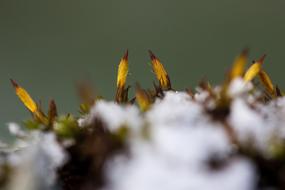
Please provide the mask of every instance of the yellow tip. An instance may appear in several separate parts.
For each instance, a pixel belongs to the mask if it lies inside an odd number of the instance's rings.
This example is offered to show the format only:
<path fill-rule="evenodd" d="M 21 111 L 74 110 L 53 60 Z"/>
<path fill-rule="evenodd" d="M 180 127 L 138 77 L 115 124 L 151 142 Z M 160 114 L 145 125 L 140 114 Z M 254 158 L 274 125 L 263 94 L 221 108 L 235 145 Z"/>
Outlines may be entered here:
<path fill-rule="evenodd" d="M 273 95 L 275 94 L 275 89 L 273 84 L 268 74 L 263 70 L 262 69 L 259 73 L 259 76 L 261 81 L 265 87 L 268 91 L 269 92 Z"/>
<path fill-rule="evenodd" d="M 119 64 L 117 78 L 117 88 L 124 88 L 124 86 L 125 86 L 128 73 L 128 49 L 125 54 L 121 60 Z"/>
<path fill-rule="evenodd" d="M 232 68 L 230 72 L 230 80 L 232 80 L 238 77 L 241 77 L 243 75 L 245 67 L 247 61 L 248 53 L 248 49 L 245 49 L 235 60 L 233 64 Z"/>
<path fill-rule="evenodd" d="M 137 85 L 136 92 L 136 100 L 141 110 L 144 111 L 148 110 L 149 106 L 150 108 L 151 103 L 150 99 L 147 93 Z"/>
<path fill-rule="evenodd" d="M 244 81 L 247 82 L 248 82 L 254 79 L 260 72 L 262 68 L 262 65 L 264 61 L 265 57 L 265 55 L 263 55 L 260 59 L 254 62 L 246 72 L 244 76 Z"/>
<path fill-rule="evenodd" d="M 150 51 L 149 50 L 150 57 L 151 59 L 153 72 L 155 73 L 156 77 L 158 80 L 160 85 L 163 90 L 167 90 L 171 89 L 171 83 L 168 75 L 162 64 L 154 54 Z"/>
<path fill-rule="evenodd" d="M 29 110 L 33 113 L 35 113 L 37 110 L 38 109 L 36 104 L 32 98 L 30 96 L 26 90 L 20 86 L 13 80 L 11 78 L 11 82 L 15 89 L 16 94 L 28 110 Z"/>

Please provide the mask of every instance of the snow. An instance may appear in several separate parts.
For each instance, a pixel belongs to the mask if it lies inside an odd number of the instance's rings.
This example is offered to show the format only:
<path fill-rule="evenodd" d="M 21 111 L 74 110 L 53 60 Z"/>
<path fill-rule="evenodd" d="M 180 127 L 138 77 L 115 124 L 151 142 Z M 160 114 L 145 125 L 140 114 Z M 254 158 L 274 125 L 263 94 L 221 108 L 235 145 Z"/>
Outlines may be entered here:
<path fill-rule="evenodd" d="M 251 82 L 246 82 L 241 78 L 237 78 L 233 80 L 230 84 L 228 90 L 228 95 L 231 97 L 236 97 L 242 95 L 243 95 L 249 91 L 253 88 L 253 86 Z"/>
<path fill-rule="evenodd" d="M 271 156 L 270 147 L 276 143 L 281 142 L 285 140 L 285 120 L 284 116 L 285 112 L 285 103 L 284 98 L 281 98 L 274 100 L 267 104 L 256 103 L 252 107 L 252 102 L 248 102 L 248 98 L 237 98 L 232 102 L 231 109 L 231 113 L 228 119 L 229 123 L 234 130 L 237 136 L 240 143 L 246 146 L 250 145 L 254 148 L 259 151 L 266 156 Z"/>
<path fill-rule="evenodd" d="M 15 152 L 9 156 L 9 162 L 11 166 L 13 166 L 14 170 L 9 187 L 12 190 L 21 188 L 23 190 L 51 189 L 55 182 L 56 178 L 56 169 L 60 166 L 66 161 L 67 157 L 62 147 L 58 143 L 54 134 L 50 133 L 45 134 L 37 131 L 30 134 L 30 138 L 27 141 L 28 146 L 19 151 Z"/>
<path fill-rule="evenodd" d="M 119 129 L 120 127 L 127 126 L 133 129 L 134 130 L 139 130 L 143 123 L 141 115 L 139 110 L 136 106 L 130 105 L 125 105 L 123 106 L 118 104 L 114 102 L 110 102 L 102 100 L 100 100 L 92 107 L 90 113 L 83 119 L 79 120 L 79 124 L 82 126 L 92 122 L 96 118 L 98 118 L 102 120 L 107 126 L 110 131 L 115 131 Z"/>
<path fill-rule="evenodd" d="M 223 131 L 212 126 L 204 127 L 177 129 L 166 126 L 153 131 L 153 136 L 150 142 L 137 139 L 131 145 L 131 155 L 128 157 L 118 156 L 108 167 L 109 182 L 106 189 L 115 190 L 129 190 L 133 189 L 142 190 L 154 190 L 158 189 L 173 190 L 195 189 L 208 190 L 212 189 L 231 190 L 248 190 L 253 189 L 255 178 L 255 170 L 253 165 L 247 160 L 243 158 L 236 158 L 232 161 L 228 157 L 231 151 L 230 145 Z M 216 170 L 212 170 L 207 167 L 207 162 L 214 156 L 225 160 L 229 159 L 229 163 L 221 169 Z"/>
<path fill-rule="evenodd" d="M 265 118 L 261 114 L 249 107 L 249 105 L 243 100 L 238 98 L 233 101 L 231 109 L 231 114 L 229 118 L 229 122 L 230 124 L 233 128 L 237 135 L 240 142 L 254 144 L 252 145 L 261 150 L 266 150 L 270 136 L 272 132 L 270 126 L 266 124 L 266 122 Z"/>
<path fill-rule="evenodd" d="M 201 115 L 203 111 L 202 106 L 197 103 L 193 101 L 189 95 L 183 92 L 171 92 L 171 91 L 166 93 L 164 98 L 163 100 L 157 99 L 153 106 L 151 110 L 146 113 L 146 118 L 147 122 L 151 125 L 165 125 L 180 126 L 191 125 L 192 122 L 198 121 L 201 119 Z"/>
<path fill-rule="evenodd" d="M 19 137 L 25 137 L 27 135 L 26 132 L 24 132 L 18 124 L 13 122 L 11 122 L 7 124 L 8 126 L 9 132 L 13 135 Z"/>
<path fill-rule="evenodd" d="M 150 126 L 150 139 L 138 138 L 134 138 L 129 142 L 130 150 L 130 156 L 121 155 L 116 157 L 109 164 L 107 168 L 109 183 L 105 190 L 130 190 L 134 189 L 141 190 L 155 190 L 159 189 L 170 190 L 198 189 L 205 190 L 215 189 L 226 190 L 249 190 L 254 188 L 256 177 L 254 165 L 248 160 L 242 157 L 230 158 L 233 148 L 221 124 L 210 120 L 205 114 L 201 105 L 191 99 L 187 94 L 179 92 L 167 92 L 163 100 L 157 100 L 152 107 L 146 114 L 146 119 Z M 209 168 L 208 164 L 211 158 L 221 159 L 226 163 L 222 168 L 215 170 Z"/>
<path fill-rule="evenodd" d="M 206 101 L 209 96 L 210 96 L 209 92 L 206 91 L 200 88 L 196 88 L 197 93 L 194 94 L 194 96 L 195 100 L 201 103 Z"/>

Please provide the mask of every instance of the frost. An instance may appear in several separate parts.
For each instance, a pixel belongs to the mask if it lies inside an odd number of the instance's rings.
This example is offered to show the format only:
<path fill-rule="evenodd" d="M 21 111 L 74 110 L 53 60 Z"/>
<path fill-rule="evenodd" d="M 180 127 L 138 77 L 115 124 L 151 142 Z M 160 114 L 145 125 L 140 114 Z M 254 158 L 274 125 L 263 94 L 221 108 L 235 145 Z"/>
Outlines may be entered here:
<path fill-rule="evenodd" d="M 265 151 L 268 145 L 273 128 L 269 125 L 267 125 L 266 121 L 262 114 L 258 113 L 257 110 L 254 110 L 248 106 L 248 105 L 244 100 L 240 99 L 235 99 L 233 103 L 232 102 L 231 114 L 229 118 L 229 121 L 236 133 L 240 142 L 253 144 L 252 145 L 260 150 Z"/>
<path fill-rule="evenodd" d="M 209 92 L 206 91 L 200 88 L 198 88 L 196 89 L 197 93 L 194 94 L 195 100 L 201 103 L 206 101 L 206 100 L 209 96 Z"/>
<path fill-rule="evenodd" d="M 275 142 L 277 140 L 285 140 L 285 116 L 284 118 L 285 112 L 285 98 L 283 97 L 275 100 L 273 100 L 268 104 L 265 105 L 261 104 L 257 104 L 258 108 L 262 115 L 264 115 L 264 119 L 266 123 L 263 124 L 267 126 L 267 129 L 269 125 L 271 129 L 272 130 L 268 133 L 274 138 Z"/>
<path fill-rule="evenodd" d="M 212 171 L 206 168 L 191 168 L 179 163 L 170 163 L 163 160 L 157 159 L 151 157 L 149 158 L 143 158 L 140 160 L 131 162 L 128 168 L 124 168 L 122 167 L 112 175 L 116 181 L 110 188 L 112 189 L 125 190 L 135 189 L 142 190 L 154 190 L 158 189 L 173 190 L 195 189 L 208 190 L 216 189 L 223 190 L 248 190 L 253 189 L 253 182 L 255 181 L 254 174 L 254 169 L 251 164 L 251 163 L 243 159 L 237 159 L 232 161 L 227 167 L 217 171 Z M 122 176 L 122 174 L 123 170 L 125 175 Z"/>
<path fill-rule="evenodd" d="M 252 83 L 248 82 L 245 82 L 242 78 L 238 78 L 234 80 L 230 83 L 229 89 L 228 87 L 228 92 L 229 96 L 234 97 L 238 96 L 243 95 L 247 92 L 250 91 L 253 87 Z"/>
<path fill-rule="evenodd" d="M 147 112 L 146 116 L 146 120 L 152 125 L 156 126 L 157 125 L 186 126 L 190 125 L 194 122 L 197 121 L 197 122 L 202 118 L 200 118 L 202 111 L 203 111 L 201 106 L 195 102 L 191 100 L 190 96 L 188 94 L 181 92 L 167 92 L 165 95 L 164 99 L 162 100 L 157 99 L 153 106 L 151 110 Z"/>
<path fill-rule="evenodd" d="M 152 131 L 153 136 L 150 142 L 137 139 L 132 144 L 130 157 L 117 157 L 108 167 L 109 180 L 110 180 L 106 189 L 117 190 L 129 190 L 133 189 L 142 190 L 154 190 L 158 189 L 173 190 L 195 189 L 208 190 L 212 189 L 231 190 L 248 190 L 252 189 L 255 179 L 255 171 L 253 166 L 248 160 L 241 158 L 230 160 L 228 164 L 220 169 L 214 170 L 207 167 L 207 164 L 213 156 L 222 160 L 227 160 L 231 150 L 230 145 L 224 131 L 213 126 L 200 126 L 196 128 L 182 128 L 178 129 L 167 126 L 161 127 Z"/>
<path fill-rule="evenodd" d="M 126 156 L 122 155 L 115 157 L 113 161 L 109 163 L 107 169 L 109 182 L 105 190 L 130 190 L 134 189 L 141 190 L 155 190 L 159 189 L 172 190 L 198 189 L 205 190 L 215 189 L 226 190 L 249 190 L 253 189 L 256 178 L 255 168 L 250 161 L 242 157 L 230 158 L 231 154 L 234 150 L 224 129 L 221 124 L 213 121 L 206 116 L 201 105 L 193 101 L 186 93 L 167 92 L 163 100 L 157 100 L 150 110 L 146 114 L 146 119 L 150 126 L 150 139 L 147 140 L 141 137 L 134 138 L 129 142 L 130 150 L 130 155 Z M 221 168 L 215 169 L 211 169 L 210 162 L 212 158 L 220 160 L 225 164 Z"/>
<path fill-rule="evenodd" d="M 8 126 L 9 132 L 13 135 L 19 137 L 23 137 L 27 136 L 26 131 L 25 133 L 17 123 L 12 123 L 13 122 L 7 124 Z"/>
<path fill-rule="evenodd" d="M 19 151 L 14 153 L 9 157 L 9 161 L 14 168 L 13 175 L 10 182 L 9 189 L 13 190 L 19 189 L 20 186 L 22 190 L 31 190 L 44 189 L 42 190 L 51 189 L 55 185 L 56 173 L 56 169 L 64 163 L 67 158 L 62 147 L 58 143 L 54 134 L 50 133 L 44 134 L 40 132 L 34 132 L 30 137 L 28 141 L 28 146 Z"/>
<path fill-rule="evenodd" d="M 142 118 L 141 118 L 139 109 L 135 106 L 127 105 L 124 106 L 116 104 L 118 103 L 104 101 L 102 100 L 103 101 L 98 101 L 95 106 L 93 106 L 91 110 L 89 115 L 85 118 L 78 121 L 80 125 L 85 125 L 92 122 L 95 118 L 103 119 L 101 120 L 107 125 L 108 129 L 112 131 L 116 131 L 118 129 L 123 126 L 127 126 L 133 129 L 134 130 L 138 130 L 142 125 Z"/>

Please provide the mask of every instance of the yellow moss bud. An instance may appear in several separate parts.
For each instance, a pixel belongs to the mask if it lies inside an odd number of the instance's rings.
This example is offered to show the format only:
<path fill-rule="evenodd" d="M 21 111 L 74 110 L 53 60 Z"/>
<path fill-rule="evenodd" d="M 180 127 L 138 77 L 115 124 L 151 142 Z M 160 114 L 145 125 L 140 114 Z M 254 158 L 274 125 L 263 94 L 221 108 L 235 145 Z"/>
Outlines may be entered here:
<path fill-rule="evenodd" d="M 11 78 L 11 83 L 12 83 L 15 89 L 16 94 L 28 110 L 32 112 L 33 113 L 35 113 L 37 110 L 37 105 L 26 90 L 20 86 L 13 80 Z"/>
<path fill-rule="evenodd" d="M 157 79 L 158 79 L 160 86 L 163 90 L 167 90 L 171 89 L 171 83 L 168 75 L 162 64 L 154 54 L 150 51 L 149 50 L 150 57 L 151 59 L 153 72 L 155 73 Z"/>
<path fill-rule="evenodd" d="M 275 89 L 273 84 L 268 74 L 263 70 L 262 69 L 259 73 L 259 76 L 261 81 L 265 87 L 268 91 L 269 92 L 273 95 L 275 94 Z"/>
<path fill-rule="evenodd" d="M 263 55 L 259 60 L 254 62 L 246 72 L 244 76 L 244 81 L 247 82 L 251 81 L 252 80 L 260 73 L 262 66 L 263 63 L 265 58 L 265 55 Z"/>
<path fill-rule="evenodd" d="M 128 88 L 125 88 L 127 76 L 128 74 L 128 51 L 126 51 L 125 55 L 124 55 L 119 64 L 117 78 L 117 87 L 116 96 L 115 98 L 118 103 L 127 102 L 128 96 Z"/>
<path fill-rule="evenodd" d="M 117 78 L 117 88 L 123 88 L 125 86 L 128 73 L 128 51 L 126 51 L 125 55 L 124 55 L 119 64 Z"/>
<path fill-rule="evenodd" d="M 35 102 L 31 97 L 27 91 L 16 83 L 15 81 L 11 79 L 11 83 L 12 83 L 15 89 L 16 94 L 19 98 L 21 101 L 29 111 L 31 111 L 35 118 L 41 122 L 46 125 L 48 124 L 48 119 L 46 117 L 40 110 Z"/>
<path fill-rule="evenodd" d="M 238 77 L 241 77 L 243 75 L 245 67 L 247 60 L 248 53 L 248 49 L 245 49 L 235 60 L 233 64 L 232 68 L 230 72 L 230 80 L 232 80 Z"/>
<path fill-rule="evenodd" d="M 141 110 L 144 111 L 148 110 L 151 104 L 151 101 L 149 96 L 145 90 L 141 89 L 139 85 L 137 85 L 136 92 L 136 100 Z"/>

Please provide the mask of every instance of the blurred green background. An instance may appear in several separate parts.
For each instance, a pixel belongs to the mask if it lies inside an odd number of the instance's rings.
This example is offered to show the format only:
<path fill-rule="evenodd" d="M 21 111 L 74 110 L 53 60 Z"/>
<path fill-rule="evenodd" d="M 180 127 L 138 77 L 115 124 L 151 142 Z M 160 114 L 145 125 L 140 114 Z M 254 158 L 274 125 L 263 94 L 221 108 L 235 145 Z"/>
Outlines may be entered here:
<path fill-rule="evenodd" d="M 193 86 L 204 76 L 216 83 L 222 80 L 225 72 L 229 67 L 234 57 L 245 47 L 251 48 L 250 59 L 254 59 L 264 53 L 268 54 L 264 67 L 279 86 L 285 88 L 283 72 L 285 66 L 283 62 L 285 58 L 284 47 L 285 43 L 285 0 L 279 0 L 159 0 L 24 0 L 0 0 L 0 119 L 1 123 L 0 132 L 3 136 L 6 130 L 6 123 L 10 121 L 20 121 L 31 116 L 15 95 L 9 80 L 11 77 L 28 90 L 36 100 L 41 100 L 45 108 L 50 98 L 55 98 L 60 113 L 67 112 L 76 113 L 78 108 L 78 100 L 75 88 L 75 82 L 81 80 L 90 80 L 94 85 L 99 93 L 110 99 L 114 96 L 117 65 L 126 48 L 130 50 L 130 75 L 128 79 L 129 85 L 139 81 L 143 87 L 150 87 L 154 78 L 149 64 L 148 49 L 153 50 L 163 63 L 168 71 L 172 80 L 173 86 L 177 89 Z"/>

